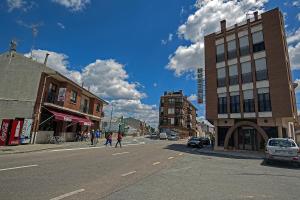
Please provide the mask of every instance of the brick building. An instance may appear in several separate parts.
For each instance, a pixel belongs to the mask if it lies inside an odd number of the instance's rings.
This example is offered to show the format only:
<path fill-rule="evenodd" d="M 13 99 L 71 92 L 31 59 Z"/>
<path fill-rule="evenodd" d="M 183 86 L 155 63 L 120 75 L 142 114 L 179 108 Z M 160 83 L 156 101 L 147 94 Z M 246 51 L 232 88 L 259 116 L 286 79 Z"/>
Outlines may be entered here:
<path fill-rule="evenodd" d="M 165 92 L 164 95 L 160 99 L 159 127 L 159 132 L 165 132 L 168 134 L 172 132 L 172 131 L 178 133 L 180 138 L 183 138 L 196 135 L 196 108 L 192 103 L 188 101 L 187 97 L 183 95 L 183 93 L 181 90 L 177 92 Z"/>
<path fill-rule="evenodd" d="M 74 140 L 76 132 L 87 131 L 91 129 L 99 129 L 104 106 L 107 102 L 53 69 L 47 67 L 45 63 L 39 63 L 18 53 L 14 49 L 0 55 L 0 68 L 1 72 L 0 79 L 0 124 L 3 119 L 28 119 L 33 121 L 32 128 L 32 141 L 39 143 L 44 143 L 50 135 L 61 136 L 67 140 Z"/>
<path fill-rule="evenodd" d="M 294 130 L 294 123 L 297 116 L 294 87 L 292 80 L 282 12 L 277 8 L 258 15 L 256 11 L 253 17 L 227 28 L 225 19 L 220 22 L 221 30 L 212 34 L 205 36 L 205 63 L 206 85 L 206 118 L 216 126 L 216 148 L 222 149 L 226 148 L 250 150 L 262 150 L 267 139 L 271 137 L 295 137 Z"/>

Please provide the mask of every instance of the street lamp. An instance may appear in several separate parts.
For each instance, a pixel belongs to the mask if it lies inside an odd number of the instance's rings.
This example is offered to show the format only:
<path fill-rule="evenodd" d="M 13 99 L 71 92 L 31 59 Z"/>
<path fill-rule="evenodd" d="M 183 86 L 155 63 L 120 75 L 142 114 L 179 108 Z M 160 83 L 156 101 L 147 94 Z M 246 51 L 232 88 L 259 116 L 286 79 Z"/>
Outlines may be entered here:
<path fill-rule="evenodd" d="M 111 107 L 112 105 L 110 118 L 109 129 L 109 133 L 111 130 L 111 124 L 112 120 L 113 108 L 113 101 L 111 104 Z"/>
<path fill-rule="evenodd" d="M 44 79 L 42 91 L 41 96 L 38 107 L 38 111 L 39 112 L 35 113 L 36 118 L 33 129 L 33 136 L 31 138 L 31 143 L 34 144 L 36 139 L 37 133 L 39 126 L 39 124 L 41 113 L 42 102 L 44 98 L 45 88 L 47 80 L 50 77 L 52 77 L 58 74 L 57 73 L 56 71 L 54 74 L 48 74 Z"/>

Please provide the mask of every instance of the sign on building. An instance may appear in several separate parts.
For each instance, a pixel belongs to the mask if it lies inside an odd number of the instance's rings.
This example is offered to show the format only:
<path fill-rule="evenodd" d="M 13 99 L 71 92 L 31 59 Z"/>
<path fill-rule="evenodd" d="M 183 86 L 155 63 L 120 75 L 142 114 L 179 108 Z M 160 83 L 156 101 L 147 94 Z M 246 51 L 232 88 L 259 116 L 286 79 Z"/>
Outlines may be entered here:
<path fill-rule="evenodd" d="M 24 144 L 29 143 L 30 141 L 30 136 L 32 124 L 33 120 L 31 119 L 24 119 L 23 128 L 21 134 L 21 143 Z"/>
<path fill-rule="evenodd" d="M 201 104 L 203 103 L 203 68 L 198 68 L 197 73 L 197 91 L 198 103 Z"/>
<path fill-rule="evenodd" d="M 66 89 L 67 88 L 59 88 L 58 100 L 56 101 L 65 101 Z"/>

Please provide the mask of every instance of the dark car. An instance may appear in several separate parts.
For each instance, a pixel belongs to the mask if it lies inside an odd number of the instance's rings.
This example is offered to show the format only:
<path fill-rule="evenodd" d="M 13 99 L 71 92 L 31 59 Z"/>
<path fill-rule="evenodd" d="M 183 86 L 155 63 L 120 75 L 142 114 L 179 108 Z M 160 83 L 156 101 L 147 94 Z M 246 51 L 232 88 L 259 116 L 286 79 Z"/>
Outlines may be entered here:
<path fill-rule="evenodd" d="M 202 144 L 205 145 L 211 145 L 211 143 L 210 139 L 205 137 L 201 137 L 200 139 L 202 140 Z"/>
<path fill-rule="evenodd" d="M 203 147 L 203 143 L 201 138 L 195 137 L 193 137 L 189 139 L 187 143 L 187 146 L 190 147 L 196 147 L 201 148 Z"/>

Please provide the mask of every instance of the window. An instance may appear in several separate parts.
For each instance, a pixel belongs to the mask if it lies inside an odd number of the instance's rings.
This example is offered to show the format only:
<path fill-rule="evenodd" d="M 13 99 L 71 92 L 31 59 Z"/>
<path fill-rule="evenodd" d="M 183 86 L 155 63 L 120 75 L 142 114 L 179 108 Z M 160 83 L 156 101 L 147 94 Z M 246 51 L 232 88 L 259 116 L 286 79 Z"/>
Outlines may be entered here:
<path fill-rule="evenodd" d="M 250 62 L 246 62 L 241 64 L 242 78 L 242 83 L 249 83 L 253 81 L 252 78 L 251 64 Z"/>
<path fill-rule="evenodd" d="M 168 114 L 174 114 L 175 113 L 175 109 L 173 108 L 168 108 Z"/>
<path fill-rule="evenodd" d="M 267 112 L 271 111 L 271 103 L 270 99 L 269 88 L 259 88 L 258 91 L 258 104 L 259 112 Z"/>
<path fill-rule="evenodd" d="M 54 103 L 56 99 L 57 85 L 56 85 L 52 83 L 50 83 L 49 86 L 47 100 L 47 102 L 52 103 Z"/>
<path fill-rule="evenodd" d="M 238 74 L 237 65 L 231 65 L 233 66 L 229 66 L 229 83 L 230 85 L 234 85 L 238 84 Z"/>
<path fill-rule="evenodd" d="M 225 60 L 224 48 L 224 44 L 220 44 L 216 46 L 216 60 L 217 64 L 219 62 L 221 62 Z"/>
<path fill-rule="evenodd" d="M 254 112 L 255 110 L 254 101 L 253 94 L 253 90 L 245 90 L 244 92 L 243 90 L 244 100 L 244 112 L 248 113 L 250 112 Z"/>
<path fill-rule="evenodd" d="M 168 103 L 173 104 L 171 103 L 175 103 L 175 99 L 173 98 L 169 98 L 168 101 Z"/>
<path fill-rule="evenodd" d="M 223 114 L 227 113 L 227 100 L 226 93 L 222 94 L 219 94 L 218 99 L 218 112 L 219 114 Z"/>
<path fill-rule="evenodd" d="M 100 112 L 100 104 L 97 104 L 96 107 L 96 112 Z"/>
<path fill-rule="evenodd" d="M 224 87 L 226 84 L 226 74 L 225 67 L 217 69 L 217 83 L 218 87 Z"/>
<path fill-rule="evenodd" d="M 168 122 L 170 125 L 174 125 L 174 122 L 175 124 L 174 118 L 168 118 Z"/>
<path fill-rule="evenodd" d="M 240 38 L 239 39 L 240 47 L 239 52 L 240 50 L 240 56 L 244 56 L 249 54 L 249 43 L 248 36 L 244 36 Z"/>
<path fill-rule="evenodd" d="M 261 31 L 257 31 L 259 32 L 252 33 L 253 45 L 253 51 L 254 53 L 257 52 L 265 50 L 265 46 L 263 36 L 263 32 Z"/>
<path fill-rule="evenodd" d="M 257 81 L 266 80 L 268 79 L 268 76 L 266 64 L 266 59 L 264 58 L 259 59 L 255 60 L 256 72 L 256 79 Z"/>
<path fill-rule="evenodd" d="M 76 103 L 77 101 L 77 92 L 73 90 L 71 92 L 71 97 L 70 101 L 73 103 Z"/>
<path fill-rule="evenodd" d="M 228 55 L 227 53 L 228 60 L 232 59 L 237 57 L 236 46 L 236 40 L 232 40 L 227 43 L 228 47 L 227 45 L 228 49 Z"/>
<path fill-rule="evenodd" d="M 237 95 L 236 93 L 232 93 L 230 97 L 230 109 L 231 113 L 239 113 L 240 111 L 240 96 L 237 92 Z"/>

